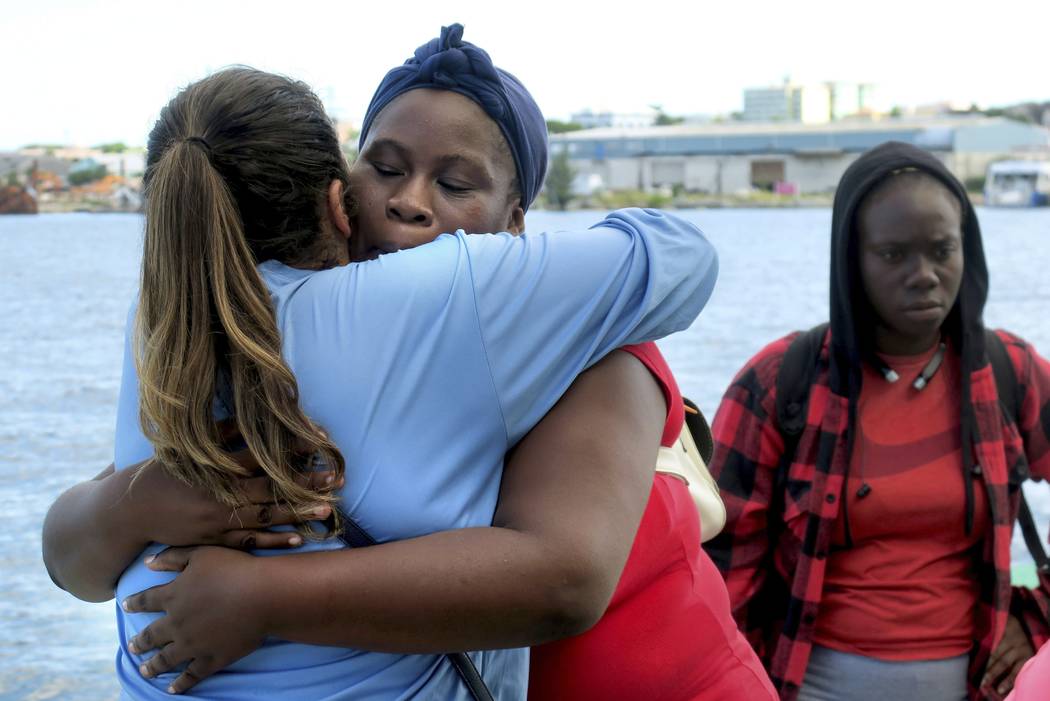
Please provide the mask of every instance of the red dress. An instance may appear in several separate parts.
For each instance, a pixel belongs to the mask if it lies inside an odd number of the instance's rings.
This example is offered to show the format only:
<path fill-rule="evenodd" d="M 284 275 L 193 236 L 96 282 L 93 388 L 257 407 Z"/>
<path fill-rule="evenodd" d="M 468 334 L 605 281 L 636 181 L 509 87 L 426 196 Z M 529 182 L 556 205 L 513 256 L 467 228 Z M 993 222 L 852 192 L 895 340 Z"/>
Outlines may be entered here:
<path fill-rule="evenodd" d="M 592 629 L 581 635 L 532 648 L 529 701 L 569 700 L 721 700 L 774 701 L 777 697 L 761 663 L 732 618 L 727 591 L 721 575 L 701 547 L 699 516 L 685 484 L 673 476 L 657 474 L 642 520 L 623 573 L 605 615 Z M 669 409 L 662 444 L 671 446 L 685 423 L 681 395 L 670 369 L 654 343 L 623 348 L 645 364 L 662 387 Z"/>

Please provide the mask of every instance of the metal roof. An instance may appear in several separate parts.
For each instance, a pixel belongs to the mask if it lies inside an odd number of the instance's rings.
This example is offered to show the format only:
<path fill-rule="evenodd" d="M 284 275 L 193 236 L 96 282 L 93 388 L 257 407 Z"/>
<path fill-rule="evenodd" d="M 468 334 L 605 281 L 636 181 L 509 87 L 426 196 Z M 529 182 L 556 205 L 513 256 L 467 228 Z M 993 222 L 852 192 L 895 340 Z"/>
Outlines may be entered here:
<path fill-rule="evenodd" d="M 560 145 L 567 147 L 571 158 L 595 160 L 644 156 L 719 155 L 789 153 L 802 157 L 821 158 L 848 152 L 862 152 L 889 140 L 899 140 L 933 151 L 950 151 L 956 148 L 956 131 L 965 128 L 969 134 L 975 128 L 992 131 L 1025 128 L 1046 132 L 1044 128 L 1021 124 L 1000 118 L 971 117 L 933 119 L 890 119 L 867 121 L 846 120 L 820 125 L 793 123 L 734 123 L 703 125 L 679 125 L 643 128 L 601 128 L 551 135 L 552 147 L 557 151 Z"/>

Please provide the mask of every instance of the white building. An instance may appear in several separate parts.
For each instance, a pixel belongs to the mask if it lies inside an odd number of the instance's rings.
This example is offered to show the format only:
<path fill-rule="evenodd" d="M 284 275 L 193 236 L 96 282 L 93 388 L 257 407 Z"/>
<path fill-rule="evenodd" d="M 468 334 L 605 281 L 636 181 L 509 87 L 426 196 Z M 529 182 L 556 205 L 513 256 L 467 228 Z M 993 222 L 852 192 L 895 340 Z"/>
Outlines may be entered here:
<path fill-rule="evenodd" d="M 828 86 L 823 84 L 806 86 L 799 86 L 792 93 L 793 120 L 805 124 L 826 124 L 832 120 L 832 105 L 831 92 Z"/>

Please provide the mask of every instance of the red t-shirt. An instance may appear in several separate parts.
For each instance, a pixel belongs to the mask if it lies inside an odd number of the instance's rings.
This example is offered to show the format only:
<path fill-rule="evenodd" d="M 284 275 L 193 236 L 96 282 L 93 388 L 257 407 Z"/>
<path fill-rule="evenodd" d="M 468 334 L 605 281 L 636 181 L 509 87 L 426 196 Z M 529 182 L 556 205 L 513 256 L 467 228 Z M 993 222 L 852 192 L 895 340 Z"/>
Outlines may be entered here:
<path fill-rule="evenodd" d="M 721 575 L 701 548 L 699 516 L 685 484 L 673 476 L 657 474 L 642 520 L 623 573 L 604 617 L 585 634 L 532 648 L 529 699 L 535 701 L 558 699 L 615 701 L 645 699 L 722 701 L 727 700 L 774 701 L 777 697 L 757 656 L 739 631 L 731 614 L 727 591 Z M 654 343 L 623 348 L 645 363 L 663 389 L 669 408 L 662 444 L 673 445 L 683 427 L 684 415 L 680 391 L 670 370 Z"/>
<path fill-rule="evenodd" d="M 917 392 L 911 385 L 936 352 L 936 348 L 918 357 L 883 357 L 901 378 L 890 384 L 878 370 L 865 366 L 857 413 L 857 429 L 846 492 L 852 548 L 833 551 L 829 557 L 814 642 L 844 652 L 891 660 L 943 659 L 969 653 L 973 644 L 976 606 L 979 594 L 975 552 L 989 525 L 988 499 L 979 480 L 975 482 L 975 524 L 970 535 L 965 535 L 965 487 L 962 466 L 958 356 L 950 349 L 927 387 Z M 841 512 L 832 538 L 835 546 L 845 545 L 845 524 Z M 865 498 L 856 494 L 865 482 L 872 488 Z"/>

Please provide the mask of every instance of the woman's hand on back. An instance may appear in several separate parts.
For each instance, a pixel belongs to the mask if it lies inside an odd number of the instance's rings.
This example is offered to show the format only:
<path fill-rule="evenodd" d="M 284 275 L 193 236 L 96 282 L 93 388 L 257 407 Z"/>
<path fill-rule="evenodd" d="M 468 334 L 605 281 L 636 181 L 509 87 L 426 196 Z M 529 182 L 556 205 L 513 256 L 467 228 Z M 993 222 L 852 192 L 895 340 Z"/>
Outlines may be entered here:
<path fill-rule="evenodd" d="M 140 664 L 139 671 L 144 677 L 152 678 L 186 664 L 185 668 L 168 688 L 169 692 L 181 693 L 260 647 L 266 635 L 266 620 L 257 602 L 269 594 L 267 579 L 259 574 L 255 557 L 226 548 L 202 547 L 198 548 L 172 548 L 146 560 L 153 570 L 182 572 L 172 583 L 148 589 L 129 597 L 121 604 L 126 612 L 165 612 L 165 616 L 154 622 L 128 642 L 129 653 L 142 656 L 156 649 L 156 654 Z"/>
<path fill-rule="evenodd" d="M 301 535 L 293 532 L 276 532 L 265 530 L 271 526 L 296 524 L 302 521 L 292 510 L 276 501 L 271 481 L 265 475 L 236 480 L 237 490 L 242 496 L 242 505 L 234 507 L 218 502 L 205 490 L 188 485 L 171 476 L 157 464 L 147 461 L 137 468 L 140 473 L 129 486 L 127 496 L 131 500 L 135 521 L 146 525 L 143 530 L 146 540 L 173 546 L 214 545 L 243 549 L 296 547 L 302 543 Z M 315 472 L 298 478 L 301 485 L 320 491 L 336 488 L 337 484 L 333 472 Z M 310 518 L 322 520 L 329 516 L 330 506 L 319 503 Z M 250 463 L 250 456 L 238 454 L 238 462 Z"/>

